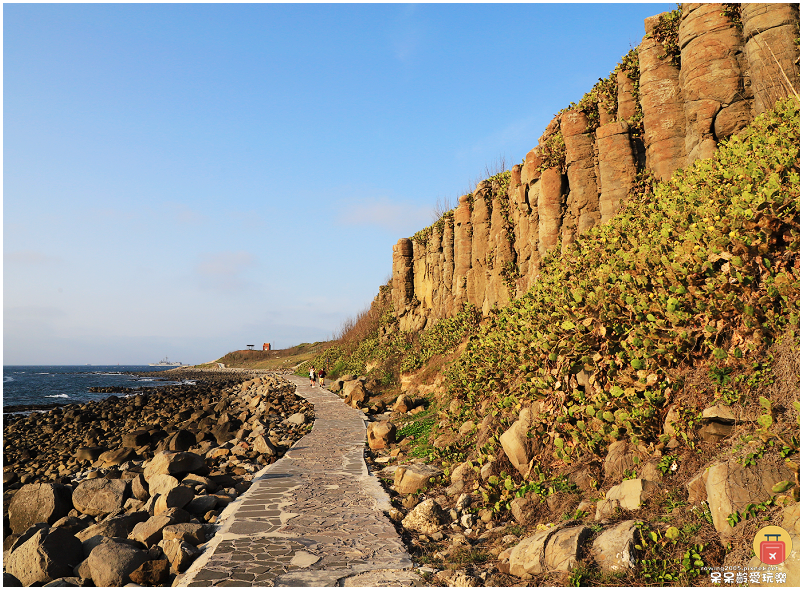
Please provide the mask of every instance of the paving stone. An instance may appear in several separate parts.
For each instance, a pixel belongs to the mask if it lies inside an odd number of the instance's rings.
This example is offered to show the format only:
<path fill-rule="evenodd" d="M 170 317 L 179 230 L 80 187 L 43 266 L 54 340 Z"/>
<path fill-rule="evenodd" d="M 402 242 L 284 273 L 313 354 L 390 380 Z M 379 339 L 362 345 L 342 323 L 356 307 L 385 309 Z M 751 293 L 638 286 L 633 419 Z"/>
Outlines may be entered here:
<path fill-rule="evenodd" d="M 257 474 L 248 490 L 220 516 L 218 534 L 206 545 L 204 558 L 198 561 L 174 583 L 186 586 L 333 586 L 339 580 L 363 574 L 367 570 L 404 572 L 398 579 L 420 582 L 402 542 L 384 513 L 390 506 L 389 498 L 375 477 L 370 475 L 363 459 L 366 435 L 363 413 L 346 406 L 338 396 L 320 388 L 310 388 L 302 379 L 292 377 L 298 395 L 304 397 L 314 405 L 316 418 L 313 430 L 286 452 L 283 457 Z M 226 534 L 243 536 L 233 540 L 224 538 Z"/>

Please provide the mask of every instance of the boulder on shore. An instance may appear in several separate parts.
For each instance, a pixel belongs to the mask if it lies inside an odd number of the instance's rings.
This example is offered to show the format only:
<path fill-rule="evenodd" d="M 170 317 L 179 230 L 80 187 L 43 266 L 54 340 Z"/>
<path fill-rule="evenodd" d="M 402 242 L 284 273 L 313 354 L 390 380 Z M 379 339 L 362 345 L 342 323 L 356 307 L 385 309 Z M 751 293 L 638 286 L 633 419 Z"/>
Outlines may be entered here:
<path fill-rule="evenodd" d="M 59 484 L 45 483 L 34 483 L 25 485 L 17 491 L 10 503 L 8 510 L 8 515 L 11 529 L 14 533 L 20 534 L 36 523 L 44 523 L 51 524 L 66 516 L 72 508 L 72 501 L 70 491 L 67 487 Z"/>

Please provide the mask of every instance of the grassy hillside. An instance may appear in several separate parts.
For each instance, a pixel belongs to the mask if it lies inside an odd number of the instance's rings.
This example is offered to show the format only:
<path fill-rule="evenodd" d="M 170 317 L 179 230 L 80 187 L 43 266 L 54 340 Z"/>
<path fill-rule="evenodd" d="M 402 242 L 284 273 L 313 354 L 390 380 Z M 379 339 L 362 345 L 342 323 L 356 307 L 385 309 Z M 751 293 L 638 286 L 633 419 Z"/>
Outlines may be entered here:
<path fill-rule="evenodd" d="M 206 366 L 212 366 L 217 363 L 221 363 L 230 368 L 266 369 L 271 370 L 295 370 L 298 366 L 312 359 L 330 346 L 330 342 L 316 342 L 314 343 L 305 343 L 286 349 L 266 351 L 256 350 L 242 350 L 229 352 L 214 363 L 210 363 Z"/>
<path fill-rule="evenodd" d="M 549 433 L 553 457 L 566 462 L 587 454 L 601 454 L 609 442 L 624 438 L 652 441 L 661 427 L 659 409 L 681 392 L 681 368 L 704 365 L 717 377 L 746 371 L 787 328 L 797 327 L 800 268 L 797 252 L 800 247 L 798 136 L 800 125 L 797 101 L 786 101 L 774 112 L 758 118 L 747 132 L 728 141 L 713 159 L 698 162 L 690 169 L 635 195 L 615 220 L 582 236 L 563 256 L 553 254 L 543 263 L 540 279 L 528 294 L 489 317 L 448 372 L 451 396 L 464 401 L 459 414 L 451 416 L 455 424 L 471 416 L 486 399 L 504 416 L 512 417 L 521 405 L 535 400 L 558 401 L 555 422 L 541 425 L 541 434 Z M 591 387 L 577 386 L 575 376 L 581 373 L 592 380 Z M 728 404 L 738 401 L 736 393 L 726 392 Z"/>
<path fill-rule="evenodd" d="M 784 463 L 797 472 L 800 360 L 800 122 L 800 104 L 791 98 L 757 119 L 745 130 L 720 146 L 714 158 L 698 162 L 662 184 L 643 177 L 621 212 L 608 224 L 585 233 L 561 255 L 559 246 L 543 261 L 540 278 L 527 294 L 483 318 L 471 307 L 419 334 L 398 331 L 386 286 L 376 299 L 370 321 L 360 323 L 359 335 L 337 342 L 313 361 L 346 372 L 366 374 L 397 390 L 425 383 L 430 394 L 425 413 L 400 420 L 401 456 L 424 457 L 448 473 L 467 460 L 475 469 L 494 461 L 503 471 L 474 485 L 483 502 L 470 506 L 476 514 L 488 509 L 495 521 L 508 523 L 504 530 L 520 537 L 539 529 L 515 525 L 509 512 L 513 498 L 539 497 L 540 520 L 529 526 L 576 519 L 591 523 L 593 515 L 575 509 L 581 496 L 568 477 L 580 470 L 591 474 L 591 492 L 581 498 L 593 502 L 618 481 L 605 478 L 599 468 L 612 441 L 630 441 L 655 460 L 667 490 L 638 512 L 618 516 L 638 519 L 642 540 L 638 570 L 612 579 L 583 564 L 567 580 L 540 576 L 534 584 L 647 585 L 685 585 L 704 580 L 701 564 L 746 563 L 757 526 L 779 515 L 774 499 L 729 516 L 729 523 L 749 521 L 732 537 L 722 540 L 706 511 L 688 506 L 686 481 L 715 459 L 734 457 L 741 465 L 760 465 L 762 461 Z M 528 436 L 534 455 L 534 471 L 522 475 L 511 465 L 499 440 L 526 407 L 535 408 Z M 703 409 L 717 403 L 734 407 L 742 426 L 722 444 L 699 437 Z M 445 566 L 443 555 L 416 542 L 415 559 Z M 794 481 L 782 482 L 781 493 L 800 501 L 797 473 Z M 677 447 L 664 432 L 665 417 L 672 410 Z M 474 570 L 489 558 L 484 554 L 467 563 Z M 495 579 L 496 585 L 519 584 L 519 578 Z M 442 489 L 430 489 L 428 495 L 444 497 Z"/>

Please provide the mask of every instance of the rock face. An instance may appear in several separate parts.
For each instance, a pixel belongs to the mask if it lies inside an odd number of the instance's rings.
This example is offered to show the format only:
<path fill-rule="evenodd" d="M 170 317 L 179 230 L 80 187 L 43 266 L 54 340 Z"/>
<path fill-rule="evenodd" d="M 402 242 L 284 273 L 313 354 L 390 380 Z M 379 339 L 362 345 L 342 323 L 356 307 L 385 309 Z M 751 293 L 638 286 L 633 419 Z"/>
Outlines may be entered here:
<path fill-rule="evenodd" d="M 75 489 L 72 496 L 72 501 L 75 507 L 79 512 L 93 516 L 104 515 L 123 508 L 125 501 L 130 494 L 129 484 L 126 480 L 98 478 L 85 481 L 79 484 Z"/>
<path fill-rule="evenodd" d="M 744 86 L 741 64 L 737 58 L 743 49 L 743 42 L 740 32 L 727 16 L 723 15 L 718 5 L 688 3 L 683 6 L 683 15 L 679 30 L 679 43 L 681 50 L 681 63 L 680 80 L 683 97 L 686 123 L 685 150 L 687 166 L 696 160 L 710 157 L 715 150 L 717 141 L 725 138 L 715 135 L 715 119 L 726 120 L 725 132 L 729 135 L 743 128 L 750 120 L 750 92 Z"/>
<path fill-rule="evenodd" d="M 372 450 L 377 450 L 386 448 L 390 445 L 395 442 L 396 426 L 392 423 L 388 421 L 382 421 L 380 422 L 372 422 L 368 425 L 367 434 L 368 444 Z"/>
<path fill-rule="evenodd" d="M 602 532 L 594 541 L 593 545 L 594 559 L 603 571 L 610 572 L 617 572 L 634 568 L 636 561 L 635 556 L 636 552 L 635 547 L 638 534 L 634 520 L 624 521 L 613 527 Z"/>
<path fill-rule="evenodd" d="M 528 438 L 528 432 L 531 426 L 531 410 L 525 407 L 520 413 L 518 420 L 514 422 L 508 430 L 500 436 L 500 442 L 507 456 L 516 469 L 523 475 L 527 475 L 528 471 L 528 465 L 531 459 L 530 454 L 530 442 Z"/>
<path fill-rule="evenodd" d="M 798 17 L 797 4 L 786 4 L 767 3 L 763 4 L 742 4 L 742 17 L 745 58 L 750 68 L 750 83 L 754 90 L 753 111 L 756 115 L 770 109 L 776 97 L 790 96 L 792 86 L 796 89 L 800 88 L 800 78 L 797 65 L 798 49 L 794 42 Z"/>
<path fill-rule="evenodd" d="M 445 513 L 439 505 L 434 499 L 431 498 L 424 501 L 418 505 L 403 519 L 402 524 L 404 528 L 424 534 L 432 534 L 438 532 L 447 520 Z"/>
<path fill-rule="evenodd" d="M 8 511 L 11 528 L 14 533 L 20 534 L 36 523 L 43 523 L 52 524 L 66 515 L 72 508 L 71 494 L 65 486 L 58 484 L 36 483 L 24 485 L 16 494 L 9 505 Z"/>
<path fill-rule="evenodd" d="M 433 466 L 425 465 L 415 465 L 399 466 L 395 472 L 394 486 L 397 492 L 401 494 L 411 494 L 427 486 L 430 478 L 440 476 L 442 472 Z"/>
<path fill-rule="evenodd" d="M 750 467 L 746 467 L 734 461 L 712 465 L 707 471 L 706 482 L 707 501 L 712 515 L 715 528 L 722 534 L 728 534 L 733 530 L 727 519 L 730 514 L 744 510 L 747 504 L 764 502 L 774 495 L 771 488 L 777 483 L 794 477 L 786 465 Z"/>
<path fill-rule="evenodd" d="M 5 565 L 6 570 L 13 575 L 25 586 L 30 586 L 36 584 L 45 584 L 61 577 L 70 576 L 73 570 L 83 559 L 83 551 L 80 541 L 71 534 L 58 528 L 54 529 L 43 528 L 38 530 L 26 541 L 12 551 Z"/>
<path fill-rule="evenodd" d="M 91 579 L 97 587 L 107 586 L 122 586 L 130 582 L 130 574 L 139 568 L 148 558 L 147 552 L 137 549 L 126 543 L 108 539 L 93 549 L 87 559 L 88 566 L 91 573 Z"/>
<path fill-rule="evenodd" d="M 601 107 L 591 126 L 585 113 L 573 108 L 555 117 L 522 164 L 515 165 L 502 183 L 495 177 L 480 183 L 472 194 L 462 196 L 457 207 L 432 226 L 410 238 L 401 239 L 393 248 L 391 299 L 400 329 L 418 331 L 456 313 L 463 303 L 471 303 L 485 314 L 528 290 L 538 274 L 541 258 L 561 241 L 563 248 L 593 226 L 609 221 L 624 203 L 638 173 L 647 171 L 659 180 L 667 179 L 676 171 L 712 154 L 719 142 L 744 128 L 756 115 L 772 107 L 777 99 L 791 95 L 791 87 L 800 88 L 797 38 L 798 10 L 796 4 L 742 4 L 742 31 L 723 12 L 718 4 L 683 4 L 678 34 L 680 65 L 674 64 L 652 34 L 662 15 L 645 18 L 645 35 L 638 47 L 639 72 L 638 93 L 628 72 L 617 72 L 617 113 Z M 561 139 L 564 158 L 557 164 L 542 156 Z M 642 132 L 632 130 L 639 119 L 637 107 L 641 107 Z"/>

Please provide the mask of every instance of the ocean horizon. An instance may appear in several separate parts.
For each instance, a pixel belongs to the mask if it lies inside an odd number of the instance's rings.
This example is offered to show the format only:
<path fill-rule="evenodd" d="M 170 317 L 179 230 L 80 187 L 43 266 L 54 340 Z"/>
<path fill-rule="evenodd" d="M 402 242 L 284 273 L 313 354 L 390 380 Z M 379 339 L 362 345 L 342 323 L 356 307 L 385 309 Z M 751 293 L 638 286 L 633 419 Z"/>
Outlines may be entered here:
<path fill-rule="evenodd" d="M 104 399 L 112 395 L 126 395 L 109 393 L 91 392 L 89 388 L 104 387 L 146 388 L 165 385 L 183 383 L 158 376 L 157 374 L 174 367 L 152 367 L 148 365 L 3 365 L 2 407 L 25 405 L 84 403 Z M 131 373 L 152 373 L 152 375 L 137 375 Z"/>

